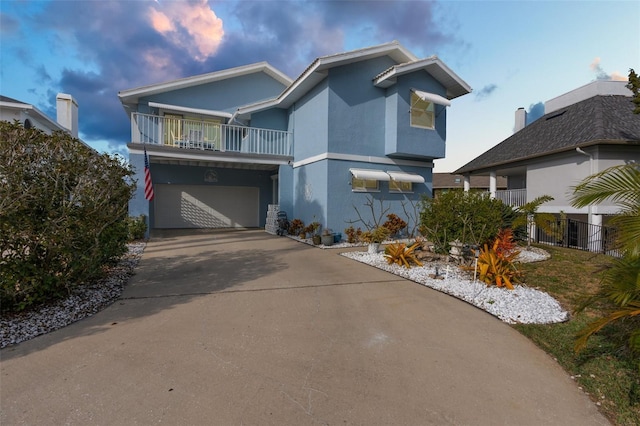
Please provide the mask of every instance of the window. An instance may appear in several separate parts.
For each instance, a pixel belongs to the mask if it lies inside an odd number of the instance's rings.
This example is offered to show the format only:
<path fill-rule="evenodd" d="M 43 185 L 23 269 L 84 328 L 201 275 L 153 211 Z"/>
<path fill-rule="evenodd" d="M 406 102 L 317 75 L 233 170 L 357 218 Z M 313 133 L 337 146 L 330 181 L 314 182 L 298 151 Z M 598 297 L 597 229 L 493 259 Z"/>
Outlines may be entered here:
<path fill-rule="evenodd" d="M 379 181 L 372 179 L 360 179 L 352 176 L 352 180 L 351 183 L 353 191 L 358 191 L 362 192 L 367 191 L 379 191 Z"/>
<path fill-rule="evenodd" d="M 417 127 L 430 129 L 434 129 L 435 125 L 435 107 L 434 103 L 423 99 L 412 90 L 411 94 L 410 125 L 413 127 Z"/>
<path fill-rule="evenodd" d="M 368 169 L 349 169 L 352 177 L 351 178 L 352 191 L 357 192 L 372 192 L 379 191 L 379 181 L 390 181 L 390 176 L 382 170 Z"/>
<path fill-rule="evenodd" d="M 389 182 L 389 188 L 390 192 L 413 192 L 412 186 L 412 182 L 404 181 L 400 181 L 393 179 L 392 178 Z"/>

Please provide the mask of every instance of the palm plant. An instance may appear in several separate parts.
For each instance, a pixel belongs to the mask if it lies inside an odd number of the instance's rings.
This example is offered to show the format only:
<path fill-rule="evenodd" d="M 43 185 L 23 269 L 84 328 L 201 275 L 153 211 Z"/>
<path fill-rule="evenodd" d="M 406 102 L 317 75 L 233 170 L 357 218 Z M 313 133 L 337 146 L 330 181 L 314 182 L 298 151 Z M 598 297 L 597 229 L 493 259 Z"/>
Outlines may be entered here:
<path fill-rule="evenodd" d="M 589 324 L 580 332 L 575 347 L 576 351 L 583 349 L 591 336 L 610 323 L 625 319 L 632 322 L 629 331 L 629 345 L 632 350 L 640 352 L 640 290 L 640 165 L 633 163 L 612 167 L 588 177 L 575 187 L 571 203 L 576 207 L 582 207 L 610 200 L 616 203 L 620 208 L 619 214 L 609 222 L 618 228 L 617 248 L 622 252 L 622 258 L 614 259 L 603 273 L 600 290 L 581 307 L 581 310 L 599 301 L 606 300 L 612 303 L 613 307 L 607 315 Z"/>
<path fill-rule="evenodd" d="M 549 201 L 552 201 L 554 198 L 548 195 L 542 195 L 527 203 L 515 209 L 517 215 L 512 224 L 512 228 L 517 228 L 525 225 L 527 229 L 527 246 L 530 246 L 533 237 L 534 227 L 538 227 L 548 234 L 553 233 L 552 223 L 555 223 L 555 216 L 550 213 L 539 213 L 538 210 L 541 205 Z"/>

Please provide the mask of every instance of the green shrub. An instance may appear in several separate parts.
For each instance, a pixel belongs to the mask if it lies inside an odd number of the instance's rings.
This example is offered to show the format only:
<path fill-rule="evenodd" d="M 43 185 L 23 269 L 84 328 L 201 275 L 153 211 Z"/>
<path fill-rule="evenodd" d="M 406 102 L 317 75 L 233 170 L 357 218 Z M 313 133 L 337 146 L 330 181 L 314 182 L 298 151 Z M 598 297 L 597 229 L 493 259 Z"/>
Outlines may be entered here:
<path fill-rule="evenodd" d="M 147 229 L 146 217 L 145 215 L 141 215 L 137 217 L 128 216 L 126 220 L 127 227 L 128 233 L 128 240 L 130 241 L 141 240 L 145 238 Z"/>
<path fill-rule="evenodd" d="M 464 243 L 474 244 L 480 246 L 494 238 L 497 234 L 500 228 L 504 227 L 504 220 L 508 215 L 508 211 L 500 200 L 490 198 L 486 193 L 473 191 L 465 192 L 461 190 L 451 190 L 434 199 L 424 197 L 421 203 L 420 222 L 420 230 L 435 246 L 436 252 L 445 253 L 449 251 L 449 242 L 457 239 Z"/>
<path fill-rule="evenodd" d="M 0 231 L 0 303 L 3 310 L 20 310 L 38 303 L 69 294 L 72 288 L 103 273 L 105 264 L 115 261 L 127 250 L 128 228 L 126 220 L 128 202 L 136 186 L 131 179 L 133 172 L 120 158 L 98 153 L 62 131 L 47 135 L 36 129 L 26 129 L 17 123 L 0 122 Z"/>

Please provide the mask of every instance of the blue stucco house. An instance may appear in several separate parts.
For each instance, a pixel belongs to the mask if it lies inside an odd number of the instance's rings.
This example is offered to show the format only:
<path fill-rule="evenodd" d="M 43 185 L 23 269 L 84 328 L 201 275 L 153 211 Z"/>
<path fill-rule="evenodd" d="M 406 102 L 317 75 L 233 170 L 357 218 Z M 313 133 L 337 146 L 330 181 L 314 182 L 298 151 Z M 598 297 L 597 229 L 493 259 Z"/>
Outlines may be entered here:
<path fill-rule="evenodd" d="M 470 93 L 471 88 L 436 56 L 419 59 L 396 41 L 385 44 L 317 58 L 294 81 L 265 62 L 122 91 L 118 95 L 131 121 L 130 161 L 137 171 L 138 189 L 130 204 L 130 215 L 147 214 L 151 229 L 168 228 L 264 227 L 266 223 L 270 205 L 276 204 L 292 218 L 300 218 L 306 223 L 316 220 L 329 229 L 341 231 L 358 218 L 354 206 L 365 216 L 370 213 L 364 204 L 371 199 L 407 220 L 407 214 L 424 194 L 431 195 L 433 160 L 445 156 L 447 108 L 455 98 Z M 152 201 L 145 200 L 143 177 L 145 148 L 156 195 Z"/>

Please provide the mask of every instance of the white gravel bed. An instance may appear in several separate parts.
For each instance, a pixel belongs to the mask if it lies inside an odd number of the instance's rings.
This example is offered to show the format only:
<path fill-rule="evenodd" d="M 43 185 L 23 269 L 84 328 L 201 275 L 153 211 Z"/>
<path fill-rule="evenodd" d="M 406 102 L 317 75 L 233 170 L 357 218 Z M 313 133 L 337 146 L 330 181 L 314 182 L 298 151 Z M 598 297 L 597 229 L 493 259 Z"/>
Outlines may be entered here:
<path fill-rule="evenodd" d="M 37 310 L 29 310 L 23 313 L 0 317 L 0 348 L 19 343 L 66 326 L 74 322 L 93 315 L 119 298 L 141 257 L 147 243 L 139 242 L 128 244 L 129 251 L 110 271 L 109 275 L 98 282 L 84 285 L 75 288 L 69 297 L 60 300 Z"/>
<path fill-rule="evenodd" d="M 460 270 L 456 265 L 441 263 L 426 264 L 422 267 L 414 266 L 407 268 L 395 264 L 389 265 L 382 253 L 370 254 L 363 252 L 344 252 L 344 256 L 386 271 L 431 288 L 458 298 L 486 311 L 507 323 L 545 324 L 563 322 L 569 320 L 569 315 L 554 298 L 544 292 L 519 284 L 514 286 L 514 290 L 510 290 L 493 286 L 489 287 L 485 284 L 468 277 L 468 273 Z M 544 260 L 549 257 L 548 253 L 538 249 L 522 250 L 518 260 L 522 262 L 528 262 Z M 432 279 L 429 274 L 434 274 L 437 266 L 439 275 L 445 275 L 444 279 Z"/>

